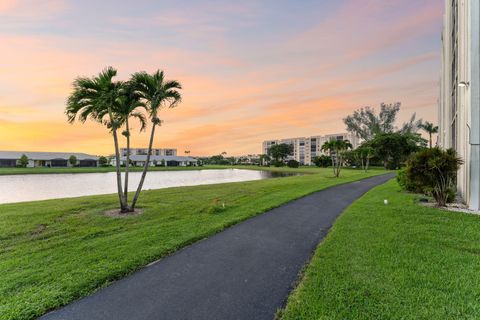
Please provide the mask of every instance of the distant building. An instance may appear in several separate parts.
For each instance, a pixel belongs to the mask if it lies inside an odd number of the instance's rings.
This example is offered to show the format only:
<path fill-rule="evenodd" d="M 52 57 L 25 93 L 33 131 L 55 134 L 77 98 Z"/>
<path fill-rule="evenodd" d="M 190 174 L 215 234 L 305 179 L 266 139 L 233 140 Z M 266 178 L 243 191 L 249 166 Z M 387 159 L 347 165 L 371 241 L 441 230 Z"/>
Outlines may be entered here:
<path fill-rule="evenodd" d="M 16 167 L 19 163 L 20 158 L 24 155 L 28 157 L 28 163 L 27 167 L 71 167 L 72 165 L 69 160 L 72 155 L 77 159 L 76 166 L 85 167 L 98 167 L 98 158 L 99 157 L 83 153 L 53 152 L 40 152 L 18 151 L 0 151 L 0 167 Z"/>
<path fill-rule="evenodd" d="M 472 210 L 480 210 L 480 0 L 445 0 L 445 6 L 444 23 L 442 35 L 442 62 L 438 118 L 439 124 L 438 145 L 443 148 L 451 148 L 455 149 L 464 162 L 457 175 L 457 189 L 464 201 Z"/>
<path fill-rule="evenodd" d="M 300 137 L 296 138 L 291 138 L 276 140 L 267 140 L 262 143 L 262 149 L 264 154 L 268 154 L 268 149 L 272 146 L 278 144 L 288 144 L 293 145 L 293 152 L 292 156 L 288 157 L 287 160 L 295 160 L 304 165 L 312 165 L 314 157 L 324 154 L 321 150 L 321 148 L 324 143 L 333 139 L 338 140 L 349 140 L 353 147 L 354 148 L 358 147 L 359 143 L 359 138 L 352 134 L 346 133 L 340 133 L 338 134 L 331 134 L 323 136 Z"/>
<path fill-rule="evenodd" d="M 198 160 L 192 157 L 181 156 L 151 155 L 149 162 L 149 166 L 198 166 Z M 130 161 L 133 166 L 144 166 L 146 161 L 147 155 L 130 155 Z M 120 156 L 120 165 L 126 165 L 126 156 Z M 116 160 L 114 156 L 111 161 L 112 165 L 115 166 L 116 164 Z"/>
<path fill-rule="evenodd" d="M 177 154 L 177 149 L 165 148 L 156 148 L 151 150 L 151 155 L 160 156 L 176 156 Z M 130 155 L 147 155 L 148 151 L 148 148 L 130 148 Z M 126 156 L 127 154 L 127 148 L 121 148 L 120 151 L 121 156 Z"/>

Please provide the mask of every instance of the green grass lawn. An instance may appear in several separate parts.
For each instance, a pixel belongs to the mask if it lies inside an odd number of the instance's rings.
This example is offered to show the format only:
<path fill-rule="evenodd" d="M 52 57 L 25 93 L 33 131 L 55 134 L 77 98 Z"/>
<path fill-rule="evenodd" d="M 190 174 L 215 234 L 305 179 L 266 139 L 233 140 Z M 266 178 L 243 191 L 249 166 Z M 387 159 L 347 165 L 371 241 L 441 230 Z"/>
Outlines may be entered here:
<path fill-rule="evenodd" d="M 145 212 L 141 215 L 124 218 L 113 218 L 104 216 L 103 211 L 117 207 L 117 195 L 107 195 L 0 205 L 0 319 L 32 319 L 46 312 L 92 292 L 114 280 L 122 277 L 157 259 L 186 245 L 220 231 L 231 225 L 297 198 L 333 185 L 349 182 L 386 172 L 382 170 L 375 170 L 365 173 L 360 170 L 343 170 L 341 179 L 333 179 L 331 169 L 301 168 L 293 171 L 313 174 L 247 182 L 174 188 L 146 191 L 142 193 L 138 206 Z M 270 168 L 274 171 L 292 171 L 287 168 Z"/>
<path fill-rule="evenodd" d="M 318 248 L 298 287 L 289 298 L 286 309 L 279 313 L 282 320 L 319 319 L 480 319 L 480 216 L 449 212 L 423 207 L 415 203 L 416 195 L 402 193 L 394 180 L 386 184 L 373 189 L 347 209 L 337 221 L 325 240 Z M 384 206 L 383 199 L 388 199 L 391 204 Z"/>
<path fill-rule="evenodd" d="M 198 170 L 221 169 L 239 169 L 262 170 L 282 172 L 314 173 L 318 172 L 318 168 L 313 166 L 302 166 L 298 168 L 278 167 L 267 167 L 252 165 L 237 165 L 233 166 L 225 165 L 204 165 L 206 166 L 192 167 L 149 167 L 149 171 L 177 171 Z M 94 173 L 115 172 L 115 167 L 95 167 L 91 168 L 87 167 L 48 168 L 49 167 L 23 168 L 10 168 L 0 167 L 0 175 L 13 175 L 36 174 L 47 174 L 70 173 Z M 144 167 L 130 167 L 128 171 L 135 172 L 141 172 Z M 378 167 L 372 167 L 371 170 L 378 170 L 383 169 Z M 322 170 L 333 170 L 331 169 L 326 169 L 322 168 Z M 122 166 L 122 173 L 124 169 Z"/>

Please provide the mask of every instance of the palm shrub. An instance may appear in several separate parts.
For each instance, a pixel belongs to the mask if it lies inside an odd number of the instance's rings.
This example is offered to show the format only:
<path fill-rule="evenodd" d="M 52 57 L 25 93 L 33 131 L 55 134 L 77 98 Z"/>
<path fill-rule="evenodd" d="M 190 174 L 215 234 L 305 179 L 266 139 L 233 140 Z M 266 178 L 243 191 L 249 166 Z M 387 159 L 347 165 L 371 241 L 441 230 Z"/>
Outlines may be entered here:
<path fill-rule="evenodd" d="M 405 169 L 404 188 L 415 189 L 411 191 L 421 191 L 432 196 L 435 200 L 438 206 L 445 206 L 447 202 L 451 199 L 455 192 L 456 174 L 463 162 L 457 155 L 456 151 L 452 149 L 444 150 L 434 146 L 434 148 L 424 149 L 412 155 L 408 161 Z"/>

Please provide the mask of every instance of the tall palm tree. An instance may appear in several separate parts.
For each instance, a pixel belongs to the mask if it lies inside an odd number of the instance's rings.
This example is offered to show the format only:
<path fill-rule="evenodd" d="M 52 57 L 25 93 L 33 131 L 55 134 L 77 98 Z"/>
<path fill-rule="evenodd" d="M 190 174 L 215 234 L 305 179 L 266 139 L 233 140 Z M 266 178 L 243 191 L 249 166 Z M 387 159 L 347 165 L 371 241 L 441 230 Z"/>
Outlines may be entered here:
<path fill-rule="evenodd" d="M 434 134 L 438 133 L 438 126 L 434 126 L 434 124 L 427 121 L 421 125 L 421 128 L 426 132 L 429 134 L 429 145 L 431 149 L 432 147 L 432 134 Z"/>
<path fill-rule="evenodd" d="M 106 125 L 110 130 L 113 137 L 115 150 L 116 166 L 117 190 L 119 198 L 121 212 L 128 212 L 128 207 L 124 193 L 122 190 L 122 185 L 120 169 L 120 159 L 118 137 L 117 132 L 119 125 L 114 112 L 114 108 L 121 94 L 122 88 L 121 83 L 111 80 L 117 75 L 117 71 L 113 67 L 108 67 L 92 78 L 80 77 L 73 82 L 73 91 L 67 101 L 66 113 L 68 118 L 68 122 L 72 123 L 77 120 L 83 123 L 89 118 L 95 121 Z"/>
<path fill-rule="evenodd" d="M 134 83 L 136 91 L 140 96 L 140 100 L 144 103 L 148 112 L 152 128 L 151 131 L 148 150 L 147 157 L 139 184 L 131 204 L 130 206 L 130 210 L 134 210 L 137 201 L 144 183 L 150 160 L 151 151 L 152 149 L 156 126 L 161 124 L 161 121 L 158 117 L 159 110 L 166 107 L 171 108 L 176 107 L 181 101 L 181 95 L 178 90 L 183 88 L 178 81 L 172 80 L 166 80 L 163 71 L 157 70 L 155 73 L 151 74 L 144 72 L 140 72 L 133 74 L 131 81 Z"/>

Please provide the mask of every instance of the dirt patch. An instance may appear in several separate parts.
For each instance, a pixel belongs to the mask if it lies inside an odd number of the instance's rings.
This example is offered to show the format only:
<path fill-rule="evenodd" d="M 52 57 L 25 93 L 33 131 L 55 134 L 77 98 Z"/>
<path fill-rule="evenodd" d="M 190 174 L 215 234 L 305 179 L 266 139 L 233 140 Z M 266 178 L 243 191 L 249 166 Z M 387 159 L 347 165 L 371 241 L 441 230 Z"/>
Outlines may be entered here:
<path fill-rule="evenodd" d="M 143 210 L 141 209 L 135 209 L 135 211 L 133 212 L 122 213 L 119 209 L 112 209 L 104 212 L 104 215 L 109 217 L 118 218 L 123 218 L 140 215 L 143 214 Z"/>
<path fill-rule="evenodd" d="M 43 232 L 47 227 L 47 225 L 43 224 L 38 225 L 31 233 L 31 236 L 38 236 L 43 233 Z"/>

